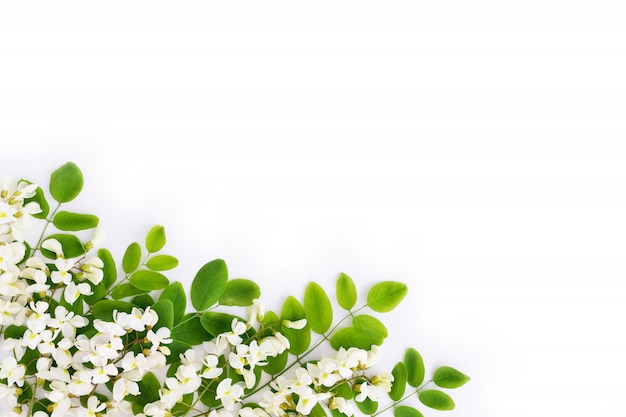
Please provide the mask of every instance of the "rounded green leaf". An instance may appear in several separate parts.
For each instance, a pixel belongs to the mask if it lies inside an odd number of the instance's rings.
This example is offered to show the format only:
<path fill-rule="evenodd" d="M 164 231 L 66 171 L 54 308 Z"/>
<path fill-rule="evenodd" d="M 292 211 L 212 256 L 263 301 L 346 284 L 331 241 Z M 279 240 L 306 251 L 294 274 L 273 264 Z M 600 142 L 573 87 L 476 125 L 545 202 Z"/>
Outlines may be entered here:
<path fill-rule="evenodd" d="M 383 338 L 376 338 L 362 332 L 351 326 L 340 329 L 334 333 L 330 340 L 331 345 L 333 349 L 337 350 L 341 347 L 347 348 L 354 347 L 366 350 L 370 350 L 372 345 L 380 346 L 383 342 Z"/>
<path fill-rule="evenodd" d="M 107 292 L 105 286 L 101 283 L 97 285 L 91 285 L 92 293 L 91 295 L 87 296 L 83 296 L 85 301 L 90 305 L 92 305 L 96 302 L 104 298 Z"/>
<path fill-rule="evenodd" d="M 32 215 L 38 219 L 46 219 L 50 211 L 50 208 L 45 196 L 43 189 L 41 187 L 37 187 L 35 191 L 35 195 L 32 197 L 24 199 L 24 205 L 25 205 L 31 202 L 35 202 L 38 203 L 41 209 L 41 212 Z M 31 184 L 31 182 L 23 180 L 29 184 Z"/>
<path fill-rule="evenodd" d="M 356 401 L 355 402 L 357 406 L 361 412 L 367 415 L 371 415 L 375 413 L 378 408 L 378 402 L 373 401 L 369 398 L 365 398 L 364 401 L 360 402 Z"/>
<path fill-rule="evenodd" d="M 82 189 L 84 181 L 82 173 L 78 167 L 72 162 L 68 162 L 53 172 L 50 178 L 50 191 L 53 198 L 60 203 L 65 203 L 71 201 L 79 194 Z"/>
<path fill-rule="evenodd" d="M 402 300 L 405 296 L 408 290 L 407 286 L 403 283 L 392 281 L 384 281 L 373 286 L 368 293 L 367 304 L 372 310 L 379 312 L 388 312 L 394 309 Z"/>
<path fill-rule="evenodd" d="M 107 289 L 113 285 L 117 279 L 117 267 L 115 263 L 114 259 L 111 253 L 106 249 L 103 248 L 98 250 L 97 254 L 104 264 L 102 269 L 103 273 L 103 280 L 102 282 Z"/>
<path fill-rule="evenodd" d="M 290 342 L 289 352 L 294 355 L 298 355 L 306 351 L 310 344 L 311 340 L 311 336 L 310 327 L 308 323 L 301 329 L 288 328 L 284 324 L 281 331 Z M 304 308 L 296 298 L 290 295 L 285 301 L 281 313 L 282 320 L 297 321 L 305 318 Z"/>
<path fill-rule="evenodd" d="M 234 279 L 229 281 L 228 281 L 225 289 L 219 300 L 219 304 L 226 306 L 248 306 L 252 305 L 253 300 L 260 298 L 260 287 L 253 281 L 245 279 Z"/>
<path fill-rule="evenodd" d="M 118 285 L 112 290 L 111 295 L 114 299 L 119 299 L 146 293 L 150 290 L 144 290 L 136 288 L 132 284 L 128 283 L 124 283 Z"/>
<path fill-rule="evenodd" d="M 418 396 L 420 402 L 428 407 L 438 410 L 454 410 L 455 404 L 451 397 L 443 392 L 436 390 L 427 390 L 419 393 Z"/>
<path fill-rule="evenodd" d="M 204 265 L 197 273 L 192 283 L 190 296 L 193 307 L 198 311 L 204 311 L 216 303 L 225 291 L 228 279 L 228 272 L 226 264 L 222 259 L 216 259 Z"/>
<path fill-rule="evenodd" d="M 143 405 L 157 401 L 160 399 L 159 392 L 162 389 L 161 384 L 156 376 L 152 373 L 148 371 L 138 383 L 141 395 L 135 397 L 141 405 Z"/>
<path fill-rule="evenodd" d="M 172 302 L 168 300 L 160 300 L 152 305 L 151 309 L 155 311 L 158 316 L 158 320 L 154 328 L 166 327 L 171 330 L 173 326 L 173 312 L 174 310 Z"/>
<path fill-rule="evenodd" d="M 180 323 L 174 326 L 171 333 L 172 339 L 190 345 L 198 345 L 213 338 L 213 336 L 208 333 L 202 325 L 199 317 L 195 316 L 193 312 L 185 316 L 184 316 Z"/>
<path fill-rule="evenodd" d="M 94 318 L 109 322 L 113 321 L 113 313 L 114 311 L 130 313 L 135 306 L 131 303 L 121 301 L 113 300 L 101 300 L 94 304 L 91 312 Z"/>
<path fill-rule="evenodd" d="M 178 266 L 179 260 L 173 256 L 167 255 L 157 255 L 147 260 L 146 265 L 149 269 L 156 271 L 165 271 L 173 269 Z"/>
<path fill-rule="evenodd" d="M 418 387 L 424 381 L 425 371 L 424 363 L 422 358 L 420 354 L 414 348 L 410 348 L 406 351 L 404 359 L 404 363 L 407 369 L 408 376 L 407 381 L 410 386 L 414 387 Z"/>
<path fill-rule="evenodd" d="M 356 303 L 357 299 L 357 292 L 356 287 L 352 279 L 348 275 L 344 273 L 340 273 L 336 285 L 336 294 L 338 303 L 343 309 L 348 310 L 352 309 Z"/>
<path fill-rule="evenodd" d="M 470 380 L 469 376 L 466 375 L 455 369 L 451 367 L 446 366 L 442 366 L 435 371 L 433 378 L 433 382 L 438 386 L 444 388 L 451 388 L 451 389 L 460 387 Z"/>
<path fill-rule="evenodd" d="M 352 325 L 356 330 L 365 334 L 376 340 L 383 340 L 388 336 L 388 332 L 386 328 L 383 323 L 374 317 L 366 314 L 361 314 L 353 318 Z"/>
<path fill-rule="evenodd" d="M 200 320 L 203 327 L 211 334 L 215 336 L 222 333 L 228 332 L 232 330 L 232 323 L 233 319 L 246 322 L 244 320 L 236 316 L 225 313 L 217 312 L 205 312 L 200 316 Z"/>
<path fill-rule="evenodd" d="M 53 224 L 57 229 L 65 231 L 79 231 L 94 228 L 98 225 L 99 221 L 98 217 L 94 215 L 74 213 L 66 211 L 60 211 L 53 217 Z"/>
<path fill-rule="evenodd" d="M 403 397 L 406 387 L 408 375 L 406 367 L 403 362 L 398 362 L 395 366 L 392 371 L 392 375 L 394 378 L 391 389 L 389 393 L 390 398 L 395 401 L 399 401 Z"/>
<path fill-rule="evenodd" d="M 140 294 L 132 299 L 131 302 L 133 304 L 140 308 L 144 309 L 148 307 L 148 306 L 152 306 L 155 302 L 153 298 L 148 294 Z"/>
<path fill-rule="evenodd" d="M 332 323 L 333 315 L 331 303 L 325 291 L 321 286 L 314 282 L 310 282 L 305 289 L 303 304 L 304 308 L 305 316 L 309 325 L 313 331 L 319 334 L 324 334 L 330 327 Z"/>
<path fill-rule="evenodd" d="M 146 248 L 149 253 L 153 253 L 157 252 L 163 248 L 166 242 L 166 238 L 165 234 L 164 227 L 160 225 L 154 225 L 148 233 L 146 237 Z"/>
<path fill-rule="evenodd" d="M 138 242 L 132 242 L 127 248 L 124 254 L 122 261 L 122 268 L 127 274 L 132 272 L 137 269 L 141 261 L 141 248 Z"/>
<path fill-rule="evenodd" d="M 165 288 L 169 283 L 168 278 L 161 273 L 149 270 L 140 270 L 133 273 L 130 277 L 130 283 L 135 287 L 139 289 L 151 291 Z"/>
<path fill-rule="evenodd" d="M 283 371 L 286 368 L 288 360 L 288 355 L 289 355 L 288 351 L 284 351 L 284 352 L 274 357 L 267 357 L 267 365 L 263 366 L 263 371 L 271 375 L 273 375 Z"/>
<path fill-rule="evenodd" d="M 412 407 L 406 406 L 399 406 L 395 408 L 394 413 L 394 417 L 423 417 L 423 414 L 418 410 Z"/>
<path fill-rule="evenodd" d="M 165 288 L 161 294 L 158 300 L 169 300 L 173 305 L 173 320 L 175 324 L 179 323 L 185 313 L 186 309 L 186 294 L 181 283 L 179 282 L 174 282 Z"/>
<path fill-rule="evenodd" d="M 80 240 L 74 235 L 66 234 L 54 234 L 45 238 L 44 241 L 48 239 L 56 239 L 62 245 L 63 253 L 65 258 L 72 258 L 81 256 L 85 254 L 85 250 L 84 246 Z M 48 258 L 52 259 L 56 259 L 56 254 L 53 252 L 42 248 L 41 250 L 42 254 Z"/>

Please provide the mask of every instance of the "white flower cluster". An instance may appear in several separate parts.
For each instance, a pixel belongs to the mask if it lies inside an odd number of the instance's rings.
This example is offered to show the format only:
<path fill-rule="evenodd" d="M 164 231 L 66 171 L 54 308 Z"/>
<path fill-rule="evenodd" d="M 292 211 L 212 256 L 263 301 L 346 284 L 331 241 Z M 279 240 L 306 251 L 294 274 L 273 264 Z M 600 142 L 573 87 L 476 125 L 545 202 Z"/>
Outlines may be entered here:
<path fill-rule="evenodd" d="M 16 183 L 5 178 L 0 178 L 0 242 L 6 243 L 15 241 L 20 242 L 24 242 L 23 230 L 30 218 L 30 215 L 42 212 L 39 204 L 35 202 L 30 202 L 24 205 L 24 200 L 35 196 L 37 186 L 23 181 L 16 184 Z"/>
<path fill-rule="evenodd" d="M 373 345 L 370 351 L 356 348 L 340 348 L 335 357 L 323 356 L 317 363 L 307 363 L 305 367 L 297 368 L 295 377 L 290 379 L 280 376 L 270 384 L 273 391 L 266 391 L 260 404 L 266 412 L 274 416 L 283 417 L 290 414 L 297 415 L 308 415 L 318 403 L 324 404 L 331 410 L 335 409 L 348 416 L 352 416 L 355 411 L 353 405 L 344 398 L 333 394 L 330 390 L 347 381 L 359 393 L 356 397 L 356 401 L 362 402 L 366 397 L 374 401 L 378 401 L 382 392 L 390 392 L 393 376 L 389 373 L 383 373 L 368 380 L 364 375 L 363 371 L 372 366 L 378 358 L 378 347 Z M 253 417 L 241 413 L 241 417 Z M 297 401 L 293 398 L 296 394 Z M 361 376 L 362 381 L 357 377 Z"/>

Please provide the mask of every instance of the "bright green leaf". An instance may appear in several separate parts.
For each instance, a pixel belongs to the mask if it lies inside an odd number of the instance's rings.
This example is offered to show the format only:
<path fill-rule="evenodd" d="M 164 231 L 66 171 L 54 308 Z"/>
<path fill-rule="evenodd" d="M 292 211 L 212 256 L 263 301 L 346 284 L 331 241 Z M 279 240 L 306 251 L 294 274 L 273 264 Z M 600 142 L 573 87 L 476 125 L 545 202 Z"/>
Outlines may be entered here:
<path fill-rule="evenodd" d="M 341 329 L 334 333 L 330 340 L 331 346 L 336 350 L 343 346 L 346 349 L 353 347 L 366 350 L 370 350 L 372 345 L 380 346 L 383 342 L 383 338 L 376 338 L 353 327 L 349 326 Z"/>
<path fill-rule="evenodd" d="M 244 322 L 246 321 L 236 316 L 225 313 L 217 312 L 206 312 L 201 315 L 200 319 L 202 326 L 211 334 L 215 336 L 222 333 L 228 332 L 232 330 L 232 323 L 233 319 L 237 319 Z"/>
<path fill-rule="evenodd" d="M 312 409 L 310 413 L 307 415 L 310 417 L 327 417 L 327 415 L 324 409 L 319 402 Z"/>
<path fill-rule="evenodd" d="M 50 208 L 45 196 L 43 189 L 41 187 L 37 187 L 35 191 L 35 195 L 32 197 L 24 199 L 24 205 L 25 205 L 31 202 L 35 202 L 38 203 L 41 209 L 41 212 L 34 214 L 33 213 L 33 217 L 40 219 L 46 219 L 50 211 Z M 21 180 L 30 184 L 32 183 L 25 180 Z"/>
<path fill-rule="evenodd" d="M 374 317 L 366 314 L 361 314 L 353 318 L 352 325 L 356 330 L 368 335 L 373 339 L 378 340 L 383 340 L 388 336 L 388 332 L 384 324 Z"/>
<path fill-rule="evenodd" d="M 92 295 L 87 296 L 83 296 L 85 301 L 90 305 L 92 305 L 105 297 L 107 290 L 104 285 L 101 283 L 97 285 L 91 285 L 92 293 Z"/>
<path fill-rule="evenodd" d="M 332 307 L 329 299 L 323 288 L 318 284 L 314 282 L 310 282 L 305 289 L 303 304 L 306 318 L 309 325 L 313 331 L 319 334 L 323 334 L 331 327 L 333 316 Z"/>
<path fill-rule="evenodd" d="M 109 250 L 102 248 L 104 249 L 99 249 L 97 253 L 99 258 L 101 259 L 104 265 L 102 269 L 104 275 L 102 283 L 108 289 L 114 284 L 117 279 L 117 268 L 114 259 L 112 255 Z"/>
<path fill-rule="evenodd" d="M 133 304 L 140 308 L 145 309 L 149 306 L 152 306 L 155 302 L 153 298 L 148 294 L 140 294 L 132 299 L 131 302 Z"/>
<path fill-rule="evenodd" d="M 451 389 L 460 387 L 470 380 L 469 376 L 468 376 L 453 368 L 446 366 L 442 366 L 435 371 L 433 378 L 433 382 L 438 386 L 444 388 L 451 388 Z"/>
<path fill-rule="evenodd" d="M 98 225 L 99 221 L 98 217 L 94 215 L 74 213 L 65 211 L 60 211 L 53 217 L 53 224 L 57 229 L 65 231 L 77 231 L 89 229 L 96 227 Z"/>
<path fill-rule="evenodd" d="M 455 404 L 451 397 L 443 392 L 436 390 L 427 390 L 419 393 L 418 396 L 420 402 L 428 407 L 438 410 L 454 410 Z"/>
<path fill-rule="evenodd" d="M 412 407 L 406 406 L 399 406 L 394 409 L 394 417 L 423 417 L 423 414 L 418 410 Z"/>
<path fill-rule="evenodd" d="M 389 393 L 390 398 L 395 401 L 399 401 L 403 397 L 406 387 L 408 375 L 406 367 L 403 362 L 398 362 L 392 370 L 392 374 L 394 378 L 391 389 Z"/>
<path fill-rule="evenodd" d="M 213 338 L 213 336 L 208 333 L 201 324 L 200 317 L 195 316 L 194 312 L 184 316 L 180 323 L 173 327 L 171 334 L 172 339 L 191 345 L 198 345 Z"/>
<path fill-rule="evenodd" d="M 340 273 L 336 285 L 336 294 L 338 303 L 343 309 L 348 310 L 352 309 L 356 303 L 357 299 L 357 292 L 356 287 L 352 279 L 348 275 L 344 273 Z"/>
<path fill-rule="evenodd" d="M 375 413 L 378 408 L 378 402 L 373 401 L 369 398 L 365 398 L 363 402 L 354 401 L 361 412 L 367 415 L 371 415 Z"/>
<path fill-rule="evenodd" d="M 157 252 L 163 248 L 166 242 L 166 238 L 165 234 L 164 227 L 160 225 L 154 225 L 148 233 L 146 239 L 146 248 L 149 253 L 153 253 Z"/>
<path fill-rule="evenodd" d="M 306 351 L 310 344 L 311 340 L 310 326 L 307 323 L 303 329 L 295 329 L 289 328 L 283 325 L 281 331 L 290 342 L 289 352 L 295 355 L 298 355 Z M 291 296 L 285 300 L 281 314 L 283 320 L 296 321 L 305 318 L 305 312 L 303 307 L 295 297 Z"/>
<path fill-rule="evenodd" d="M 407 369 L 408 378 L 407 379 L 408 384 L 413 387 L 418 387 L 424 381 L 425 371 L 424 363 L 421 355 L 414 348 L 410 348 L 406 351 L 404 359 L 404 363 Z"/>
<path fill-rule="evenodd" d="M 137 269 L 141 261 L 141 246 L 136 242 L 132 242 L 127 248 L 124 254 L 122 262 L 122 268 L 127 274 L 132 272 Z"/>
<path fill-rule="evenodd" d="M 60 203 L 65 203 L 71 201 L 79 194 L 82 189 L 84 181 L 82 173 L 78 167 L 72 162 L 68 162 L 53 172 L 50 178 L 50 191 L 53 198 Z"/>
<path fill-rule="evenodd" d="M 128 283 L 124 283 L 118 285 L 112 290 L 111 295 L 115 300 L 119 299 L 146 293 L 149 291 L 136 288 L 132 284 Z"/>
<path fill-rule="evenodd" d="M 226 306 L 248 306 L 252 305 L 252 300 L 260 298 L 260 287 L 253 281 L 245 279 L 234 279 L 227 282 L 225 290 L 219 299 L 219 304 Z"/>
<path fill-rule="evenodd" d="M 177 267 L 179 262 L 177 258 L 169 255 L 157 255 L 147 260 L 146 265 L 149 269 L 156 271 L 165 271 L 173 269 Z"/>
<path fill-rule="evenodd" d="M 161 294 L 158 300 L 168 300 L 172 302 L 173 306 L 173 316 L 174 324 L 178 324 L 184 315 L 186 310 L 186 294 L 181 283 L 179 282 L 174 282 L 165 288 Z"/>
<path fill-rule="evenodd" d="M 165 288 L 169 283 L 168 278 L 162 274 L 158 272 L 149 270 L 140 270 L 133 273 L 130 277 L 130 283 L 135 287 L 139 289 L 151 291 Z"/>
<path fill-rule="evenodd" d="M 204 265 L 197 273 L 192 283 L 190 295 L 193 307 L 198 311 L 204 311 L 216 303 L 225 291 L 228 279 L 228 270 L 225 262 L 219 258 Z"/>
<path fill-rule="evenodd" d="M 404 298 L 408 290 L 407 286 L 403 283 L 392 281 L 384 281 L 373 286 L 368 293 L 367 304 L 372 310 L 379 312 L 388 312 L 394 309 Z"/>
<path fill-rule="evenodd" d="M 161 384 L 156 376 L 150 372 L 147 372 L 138 384 L 140 389 L 141 395 L 136 397 L 142 405 L 143 405 L 157 401 L 160 399 L 159 392 L 161 388 Z"/>
<path fill-rule="evenodd" d="M 158 316 L 158 320 L 154 328 L 166 327 L 171 330 L 173 326 L 173 312 L 174 308 L 172 302 L 168 300 L 160 300 L 152 305 L 151 309 L 156 312 Z"/>
<path fill-rule="evenodd" d="M 92 312 L 93 317 L 105 321 L 110 322 L 114 320 L 113 313 L 114 311 L 130 313 L 135 305 L 130 303 L 121 301 L 113 300 L 101 300 L 93 305 Z"/>
<path fill-rule="evenodd" d="M 82 243 L 75 235 L 65 234 L 54 234 L 45 238 L 44 241 L 48 239 L 56 239 L 62 245 L 63 253 L 65 258 L 72 258 L 81 256 L 85 254 L 85 249 Z M 46 257 L 50 259 L 56 259 L 57 255 L 53 252 L 42 248 L 41 253 Z"/>
<path fill-rule="evenodd" d="M 288 359 L 288 351 L 284 351 L 284 352 L 280 354 L 275 357 L 267 357 L 267 365 L 263 366 L 262 370 L 271 375 L 274 375 L 282 371 L 286 368 Z"/>

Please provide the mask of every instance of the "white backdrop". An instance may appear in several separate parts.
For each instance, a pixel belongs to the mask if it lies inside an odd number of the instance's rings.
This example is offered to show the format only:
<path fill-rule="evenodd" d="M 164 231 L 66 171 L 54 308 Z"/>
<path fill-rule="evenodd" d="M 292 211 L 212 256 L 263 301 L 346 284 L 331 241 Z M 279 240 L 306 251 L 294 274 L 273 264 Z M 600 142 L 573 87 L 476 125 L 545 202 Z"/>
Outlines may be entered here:
<path fill-rule="evenodd" d="M 473 381 L 453 393 L 458 408 L 447 416 L 623 416 L 626 412 L 626 343 L 623 336 L 626 313 L 626 93 L 626 8 L 623 2 L 599 0 L 399 1 L 0 1 L 0 174 L 27 178 L 45 184 L 51 171 L 70 159 L 84 170 L 86 190 L 68 209 L 98 214 L 107 234 L 104 244 L 119 257 L 127 243 L 141 239 L 154 223 L 164 224 L 168 235 L 167 251 L 179 257 L 181 264 L 172 277 L 189 284 L 196 270 L 207 260 L 224 257 L 233 276 L 259 280 L 268 304 L 277 308 L 287 294 L 301 295 L 308 280 L 317 280 L 332 292 L 337 273 L 348 272 L 363 290 L 377 280 L 404 280 L 410 287 L 406 302 L 384 318 L 392 333 L 384 348 L 389 369 L 409 345 L 419 349 L 430 368 L 449 364 L 469 374 Z M 426 417 L 442 414 L 424 409 Z"/>

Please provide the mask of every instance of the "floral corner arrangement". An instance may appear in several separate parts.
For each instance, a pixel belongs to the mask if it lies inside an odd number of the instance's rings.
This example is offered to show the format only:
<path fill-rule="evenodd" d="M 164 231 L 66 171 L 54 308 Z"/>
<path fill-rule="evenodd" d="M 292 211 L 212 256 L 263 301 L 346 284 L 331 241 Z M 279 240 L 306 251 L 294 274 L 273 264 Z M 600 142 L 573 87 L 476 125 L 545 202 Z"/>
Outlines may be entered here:
<path fill-rule="evenodd" d="M 268 309 L 260 299 L 260 286 L 252 280 L 229 278 L 226 263 L 219 259 L 206 263 L 195 275 L 188 294 L 179 282 L 170 282 L 165 273 L 179 265 L 176 257 L 161 252 L 166 242 L 164 227 L 157 225 L 148 231 L 144 244 L 131 243 L 118 263 L 107 249 L 98 248 L 98 216 L 63 210 L 83 189 L 83 176 L 76 164 L 69 162 L 51 173 L 48 198 L 42 188 L 26 180 L 12 181 L 0 178 L 0 342 L 3 352 L 0 367 L 0 407 L 6 416 L 37 417 L 168 416 L 215 417 L 284 417 L 289 416 L 344 417 L 393 413 L 395 417 L 422 417 L 416 406 L 421 405 L 439 410 L 451 410 L 455 405 L 450 395 L 438 388 L 451 389 L 464 385 L 470 378 L 450 366 L 439 367 L 427 380 L 422 356 L 411 347 L 390 371 L 372 371 L 388 332 L 384 324 L 372 314 L 389 312 L 401 302 L 407 292 L 407 285 L 393 281 L 379 282 L 368 290 L 365 303 L 359 307 L 355 283 L 346 273 L 338 275 L 333 299 L 318 283 L 309 282 L 301 299 L 291 296 L 276 310 Z M 26 242 L 22 231 L 36 223 L 42 230 L 36 242 Z M 84 242 L 87 230 L 93 230 L 91 241 Z"/>

